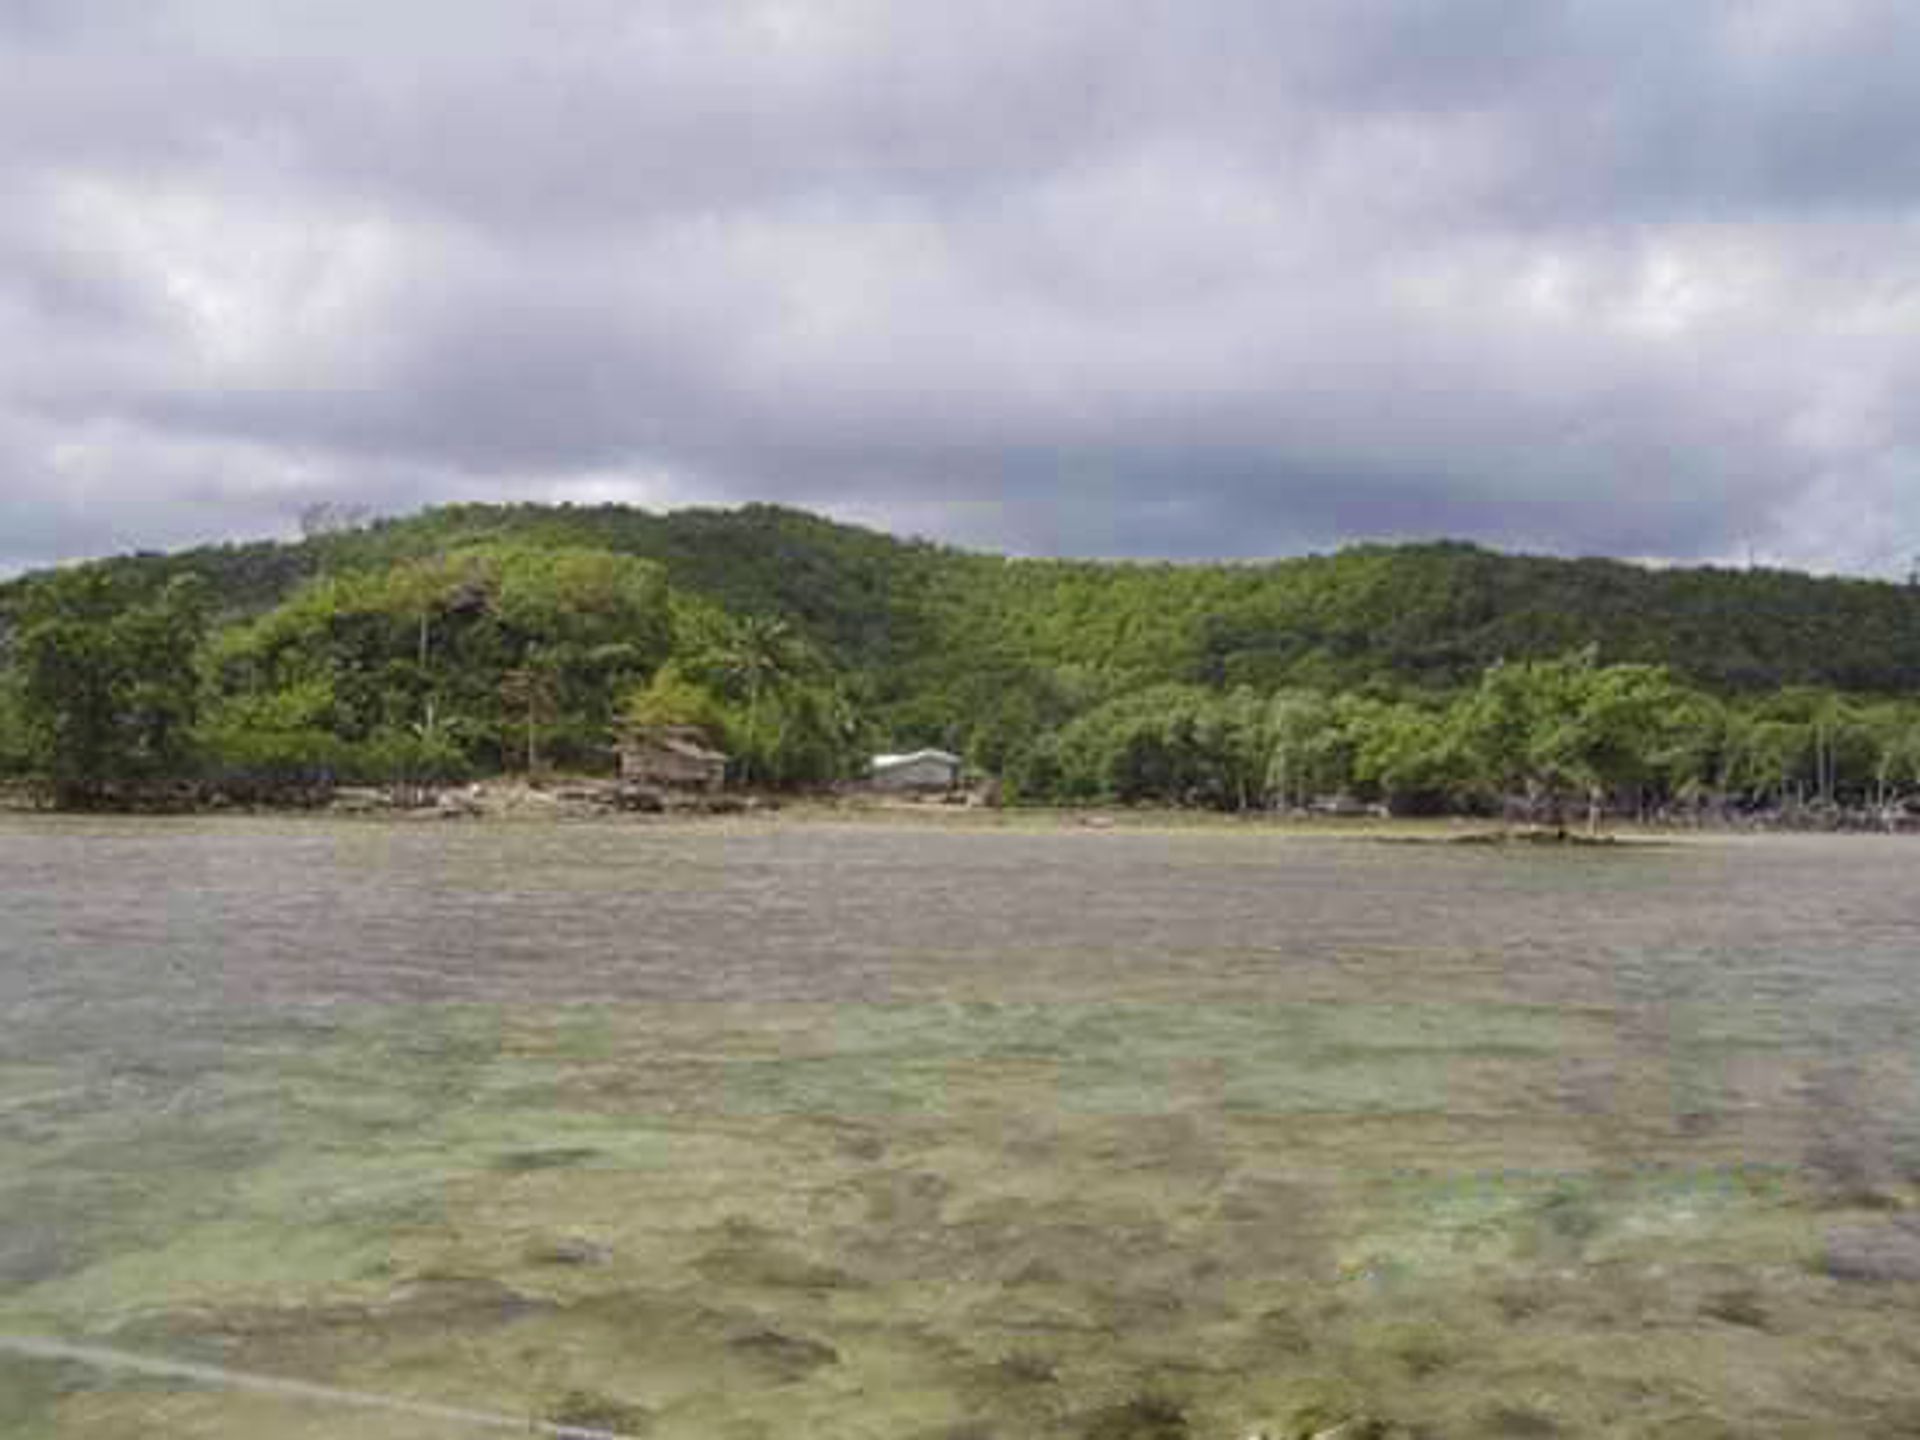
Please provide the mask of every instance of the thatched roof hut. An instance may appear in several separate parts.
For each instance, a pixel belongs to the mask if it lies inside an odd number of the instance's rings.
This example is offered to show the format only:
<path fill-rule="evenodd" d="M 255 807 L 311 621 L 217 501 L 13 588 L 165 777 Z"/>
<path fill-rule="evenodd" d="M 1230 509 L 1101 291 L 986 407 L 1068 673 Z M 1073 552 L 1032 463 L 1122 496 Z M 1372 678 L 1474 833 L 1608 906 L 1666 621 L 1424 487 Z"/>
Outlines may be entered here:
<path fill-rule="evenodd" d="M 628 728 L 616 741 L 621 780 L 674 789 L 717 791 L 723 787 L 729 756 L 712 748 L 704 731 L 694 726 L 659 725 Z"/>

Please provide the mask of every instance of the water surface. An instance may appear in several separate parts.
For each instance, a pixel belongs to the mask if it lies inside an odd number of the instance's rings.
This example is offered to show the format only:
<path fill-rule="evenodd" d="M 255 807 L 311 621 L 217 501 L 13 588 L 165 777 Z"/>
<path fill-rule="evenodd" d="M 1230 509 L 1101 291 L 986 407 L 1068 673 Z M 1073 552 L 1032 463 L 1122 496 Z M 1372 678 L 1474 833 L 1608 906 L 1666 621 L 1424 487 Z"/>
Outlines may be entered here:
<path fill-rule="evenodd" d="M 1811 1435 L 1920 1426 L 1920 1227 L 1908 1223 L 1920 1169 L 1920 910 L 1910 841 L 1776 838 L 1569 852 L 1369 843 L 1227 827 L 1163 832 L 810 824 L 407 825 L 277 821 L 107 822 L 10 818 L 0 835 L 0 1332 L 178 1361 L 186 1379 L 0 1353 L 0 1434 L 56 1437 L 454 1435 L 460 1426 L 210 1383 L 204 1365 L 453 1407 L 678 1437 L 1284 1436 L 1362 1418 L 1423 1435 Z"/>

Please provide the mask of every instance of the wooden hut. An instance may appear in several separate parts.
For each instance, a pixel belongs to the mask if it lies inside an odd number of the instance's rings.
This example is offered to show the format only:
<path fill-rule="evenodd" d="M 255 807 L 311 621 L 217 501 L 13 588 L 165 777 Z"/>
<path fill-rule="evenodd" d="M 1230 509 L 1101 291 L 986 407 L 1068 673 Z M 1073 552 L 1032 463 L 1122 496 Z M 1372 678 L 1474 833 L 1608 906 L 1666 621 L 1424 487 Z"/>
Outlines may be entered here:
<path fill-rule="evenodd" d="M 622 733 L 617 744 L 621 780 L 666 789 L 692 790 L 708 794 L 723 788 L 729 756 L 710 747 L 705 733 L 696 727 L 664 725 L 631 728 Z"/>

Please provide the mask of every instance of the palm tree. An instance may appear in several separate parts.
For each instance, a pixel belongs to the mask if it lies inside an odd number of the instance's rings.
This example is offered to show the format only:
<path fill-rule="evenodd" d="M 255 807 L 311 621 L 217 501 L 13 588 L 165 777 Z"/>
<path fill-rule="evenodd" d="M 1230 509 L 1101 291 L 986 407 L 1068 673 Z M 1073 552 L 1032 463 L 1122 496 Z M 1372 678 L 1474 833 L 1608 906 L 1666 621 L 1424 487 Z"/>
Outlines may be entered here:
<path fill-rule="evenodd" d="M 529 651 L 527 664 L 504 672 L 501 682 L 502 698 L 511 709 L 523 709 L 526 735 L 526 761 L 529 780 L 540 769 L 537 738 L 540 725 L 551 723 L 555 712 L 555 677 L 551 667 L 537 649 Z"/>
<path fill-rule="evenodd" d="M 761 699 L 767 688 L 780 685 L 797 671 L 800 662 L 799 649 L 790 625 L 783 618 L 757 615 L 744 617 L 729 627 L 719 658 L 721 672 L 743 693 L 747 706 L 746 729 L 748 753 L 743 761 L 743 777 L 750 768 L 758 740 L 758 713 Z"/>

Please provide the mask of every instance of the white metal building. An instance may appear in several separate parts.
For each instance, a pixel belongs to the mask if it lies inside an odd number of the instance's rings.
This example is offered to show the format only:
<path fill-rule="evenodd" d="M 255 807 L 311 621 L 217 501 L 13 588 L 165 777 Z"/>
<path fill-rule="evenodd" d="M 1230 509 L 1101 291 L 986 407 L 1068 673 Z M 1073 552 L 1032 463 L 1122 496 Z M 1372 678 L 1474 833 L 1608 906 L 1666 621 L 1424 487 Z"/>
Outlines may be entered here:
<path fill-rule="evenodd" d="M 873 758 L 870 769 L 871 782 L 876 789 L 906 791 L 943 791 L 955 789 L 959 783 L 962 766 L 961 757 L 936 749 L 923 749 L 901 754 L 880 754 Z"/>

